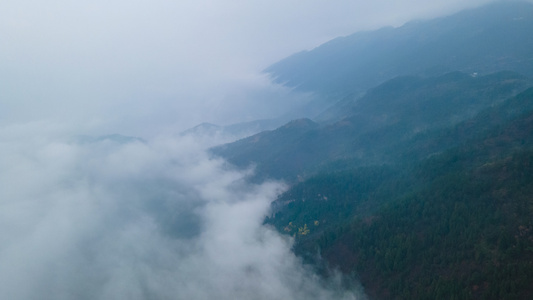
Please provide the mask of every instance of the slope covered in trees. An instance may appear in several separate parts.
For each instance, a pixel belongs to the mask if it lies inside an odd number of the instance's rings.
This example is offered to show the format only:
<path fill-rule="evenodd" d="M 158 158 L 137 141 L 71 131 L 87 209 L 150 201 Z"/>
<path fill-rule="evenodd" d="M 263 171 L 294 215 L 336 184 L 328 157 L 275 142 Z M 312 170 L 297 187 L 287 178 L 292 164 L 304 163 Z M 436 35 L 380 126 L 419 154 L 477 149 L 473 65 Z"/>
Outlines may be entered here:
<path fill-rule="evenodd" d="M 273 131 L 267 131 L 233 143 L 214 148 L 213 152 L 224 157 L 236 165 L 244 167 L 255 163 L 258 177 L 271 177 L 292 180 L 298 176 L 306 176 L 313 173 L 325 163 L 334 160 L 350 160 L 356 164 L 366 164 L 380 162 L 389 160 L 391 149 L 424 133 L 450 126 L 471 117 L 485 108 L 495 105 L 525 89 L 529 84 L 529 80 L 522 75 L 510 72 L 501 72 L 484 76 L 473 77 L 459 72 L 453 72 L 441 76 L 425 78 L 410 76 L 398 77 L 368 91 L 364 97 L 348 104 L 342 103 L 347 116 L 339 121 L 320 125 L 307 119 L 294 121 Z M 449 145 L 441 143 L 440 148 L 445 148 Z"/>
<path fill-rule="evenodd" d="M 378 299 L 529 299 L 533 294 L 533 168 L 533 88 L 456 126 L 454 131 L 476 122 L 476 132 L 465 135 L 457 147 L 421 160 L 403 160 L 392 164 L 357 168 L 347 171 L 323 173 L 294 186 L 277 200 L 275 212 L 265 221 L 296 238 L 295 251 L 312 261 L 319 252 L 330 266 L 336 266 L 348 274 L 357 273 L 370 296 Z"/>
<path fill-rule="evenodd" d="M 267 131 L 233 143 L 213 148 L 212 152 L 241 167 L 256 165 L 256 180 L 271 178 L 284 179 L 292 186 L 272 204 L 272 212 L 264 222 L 295 238 L 294 251 L 327 275 L 331 267 L 361 281 L 371 299 L 533 299 L 533 90 L 530 78 L 533 73 L 533 4 L 510 1 L 497 3 L 435 20 L 409 23 L 401 27 L 361 33 L 334 40 L 311 51 L 294 55 L 267 69 L 277 81 L 298 89 L 312 91 L 328 100 L 342 99 L 318 118 L 295 120 L 275 130 Z"/>

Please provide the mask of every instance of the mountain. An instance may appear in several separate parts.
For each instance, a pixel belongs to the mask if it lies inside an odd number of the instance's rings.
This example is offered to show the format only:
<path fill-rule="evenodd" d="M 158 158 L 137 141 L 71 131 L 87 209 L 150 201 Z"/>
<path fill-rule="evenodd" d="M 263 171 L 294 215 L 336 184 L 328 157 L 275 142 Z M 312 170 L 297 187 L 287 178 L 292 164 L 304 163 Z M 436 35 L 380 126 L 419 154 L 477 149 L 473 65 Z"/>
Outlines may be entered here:
<path fill-rule="evenodd" d="M 295 251 L 310 262 L 320 265 L 326 263 L 329 268 L 336 267 L 347 274 L 357 273 L 367 293 L 374 299 L 530 299 L 533 294 L 533 161 L 533 87 L 453 127 L 457 145 L 437 154 L 417 160 L 399 160 L 393 163 L 353 168 L 341 171 L 323 172 L 293 186 L 273 204 L 273 214 L 265 220 L 280 231 L 295 236 Z M 320 252 L 324 261 L 316 260 Z"/>
<path fill-rule="evenodd" d="M 368 32 L 359 32 L 349 36 L 337 38 L 310 51 L 300 52 L 272 65 L 265 70 L 279 83 L 301 90 L 315 92 L 328 96 L 335 95 L 341 97 L 360 93 L 385 81 L 403 75 L 434 76 L 453 71 L 482 75 L 504 70 L 514 71 L 532 77 L 533 74 L 533 5 L 525 2 L 501 1 L 479 8 L 463 11 L 453 15 L 428 21 L 411 22 L 397 28 L 390 27 Z"/>
<path fill-rule="evenodd" d="M 311 51 L 294 55 L 267 69 L 278 82 L 322 96 L 326 101 L 339 100 L 316 118 L 294 120 L 281 127 L 210 149 L 214 153 L 241 167 L 255 166 L 255 181 L 270 178 L 284 179 L 290 187 L 272 203 L 271 212 L 263 222 L 294 239 L 293 251 L 327 277 L 332 269 L 342 272 L 348 280 L 359 281 L 371 299 L 533 299 L 533 82 L 529 79 L 533 72 L 533 4 L 510 1 L 496 3 L 434 20 L 409 23 L 401 27 L 361 33 L 331 41 Z"/>
<path fill-rule="evenodd" d="M 301 170 L 312 157 L 312 153 L 291 148 L 301 146 L 296 142 L 307 134 L 315 132 L 320 126 L 309 119 L 304 118 L 292 121 L 272 131 L 265 131 L 249 137 L 227 144 L 210 149 L 212 153 L 224 157 L 229 161 L 237 166 L 244 168 L 256 164 L 258 179 L 264 179 L 263 176 L 284 177 L 289 177 L 294 176 L 296 170 Z M 313 145 L 309 145 L 308 149 L 313 149 Z M 287 155 L 279 155 L 284 152 Z"/>
<path fill-rule="evenodd" d="M 119 134 L 110 134 L 108 135 L 104 135 L 95 137 L 93 136 L 82 135 L 76 136 L 71 139 L 72 142 L 82 144 L 89 144 L 103 142 L 111 142 L 121 144 L 135 143 L 138 142 L 142 143 L 146 143 L 146 141 L 140 137 L 126 136 Z"/>
<path fill-rule="evenodd" d="M 221 134 L 223 130 L 223 127 L 210 123 L 205 122 L 179 133 L 182 135 L 191 135 L 189 134 L 198 135 L 212 135 Z"/>
<path fill-rule="evenodd" d="M 344 104 L 343 110 L 347 116 L 340 121 L 322 126 L 308 119 L 294 121 L 273 131 L 268 131 L 228 144 L 213 148 L 211 152 L 224 157 L 237 166 L 244 167 L 255 164 L 258 178 L 271 177 L 293 180 L 299 176 L 306 176 L 315 171 L 320 166 L 332 161 L 342 159 L 365 164 L 388 161 L 391 156 L 389 153 L 397 151 L 397 146 L 432 130 L 450 126 L 471 117 L 483 109 L 496 104 L 518 93 L 530 85 L 530 81 L 522 75 L 510 72 L 501 72 L 484 76 L 473 77 L 457 71 L 440 76 L 427 78 L 411 76 L 404 76 L 390 80 L 367 92 L 365 96 L 352 103 Z M 449 145 L 441 145 L 433 151 L 440 151 Z"/>
<path fill-rule="evenodd" d="M 203 136 L 209 136 L 213 137 L 218 136 L 225 136 L 234 140 L 240 139 L 266 131 L 273 130 L 283 125 L 292 120 L 286 116 L 281 116 L 281 117 L 270 119 L 261 119 L 252 121 L 229 124 L 230 125 L 221 126 L 209 123 L 202 123 L 180 133 L 180 135 L 190 135 L 188 134 Z"/>

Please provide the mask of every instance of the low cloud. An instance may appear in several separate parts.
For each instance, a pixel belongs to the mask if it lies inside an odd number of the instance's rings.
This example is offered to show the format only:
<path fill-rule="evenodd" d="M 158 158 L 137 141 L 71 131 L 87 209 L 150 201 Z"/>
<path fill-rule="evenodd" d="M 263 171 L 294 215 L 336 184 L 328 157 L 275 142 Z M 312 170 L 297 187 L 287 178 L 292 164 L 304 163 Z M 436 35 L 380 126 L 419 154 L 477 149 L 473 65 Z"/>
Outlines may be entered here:
<path fill-rule="evenodd" d="M 476 6 L 492 0 L 452 1 L 391 0 L 369 1 L 344 0 L 333 3 L 321 0 L 303 1 L 272 0 L 259 3 L 242 1 L 159 1 L 96 0 L 88 2 L 19 0 L 0 3 L 0 103 L 0 124 L 41 120 L 61 121 L 90 127 L 104 128 L 108 131 L 147 136 L 174 129 L 183 130 L 203 122 L 224 124 L 274 117 L 290 109 L 301 95 L 292 95 L 280 86 L 273 85 L 260 72 L 271 64 L 296 52 L 312 48 L 338 36 L 389 25 L 400 25 L 414 18 L 427 18 L 450 13 L 466 7 Z"/>
<path fill-rule="evenodd" d="M 308 95 L 296 95 L 284 87 L 272 84 L 260 71 L 272 63 L 295 52 L 312 48 L 334 37 L 386 25 L 399 25 L 411 19 L 436 16 L 491 1 L 481 0 L 467 3 L 463 1 L 342 1 L 334 5 L 326 1 L 271 1 L 262 3 L 199 1 L 96 1 L 84 3 L 60 0 L 46 1 L 25 0 L 0 4 L 0 80 L 3 84 L 0 90 L 0 263 L 0 299 L 354 299 L 354 292 L 343 290 L 337 282 L 323 282 L 291 253 L 291 240 L 262 225 L 270 203 L 285 187 L 277 181 L 254 185 L 245 182 L 250 171 L 237 171 L 222 160 L 208 157 L 204 149 L 228 139 L 171 135 L 202 122 L 212 122 L 220 125 L 278 116 L 308 101 Z M 72 135 L 80 132 L 89 134 L 120 133 L 145 137 L 144 141 L 107 138 L 85 139 Z"/>
<path fill-rule="evenodd" d="M 228 166 L 223 160 L 210 158 L 204 150 L 207 146 L 191 136 L 154 138 L 148 141 L 133 140 L 127 141 L 110 138 L 96 139 L 86 142 L 53 133 L 55 126 L 30 125 L 7 128 L 0 131 L 0 267 L 0 298 L 5 299 L 344 299 L 354 299 L 356 295 L 331 282 L 327 284 L 299 261 L 290 250 L 292 240 L 261 224 L 271 202 L 285 188 L 282 183 L 274 182 L 252 185 L 245 180 L 250 171 L 237 171 Z"/>

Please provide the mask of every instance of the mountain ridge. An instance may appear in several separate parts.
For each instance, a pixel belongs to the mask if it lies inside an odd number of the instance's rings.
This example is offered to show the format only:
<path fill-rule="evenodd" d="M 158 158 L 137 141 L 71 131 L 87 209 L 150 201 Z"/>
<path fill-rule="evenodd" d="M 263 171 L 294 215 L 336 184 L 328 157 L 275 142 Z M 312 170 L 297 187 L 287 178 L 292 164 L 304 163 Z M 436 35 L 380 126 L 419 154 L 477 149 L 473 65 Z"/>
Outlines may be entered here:
<path fill-rule="evenodd" d="M 466 73 L 487 74 L 502 70 L 512 70 L 528 76 L 533 76 L 533 55 L 530 51 L 533 47 L 533 37 L 529 33 L 533 31 L 533 4 L 526 2 L 497 2 L 485 6 L 460 12 L 449 16 L 426 21 L 411 22 L 397 28 L 387 27 L 373 31 L 359 32 L 349 36 L 334 39 L 317 47 L 313 50 L 300 52 L 278 62 L 264 70 L 277 82 L 300 90 L 316 92 L 325 95 L 335 94 L 341 96 L 351 93 L 362 92 L 387 80 L 400 75 L 436 75 L 457 70 Z"/>
<path fill-rule="evenodd" d="M 278 81 L 301 90 L 311 90 L 328 100 L 341 99 L 316 119 L 299 119 L 278 128 L 211 149 L 211 153 L 221 156 L 239 167 L 255 166 L 255 176 L 249 180 L 282 179 L 289 183 L 289 188 L 273 202 L 271 212 L 263 222 L 294 239 L 294 252 L 326 276 L 335 268 L 354 281 L 359 279 L 371 299 L 531 299 L 533 295 L 533 104 L 533 86 L 530 78 L 533 70 L 533 4 L 512 2 L 497 3 L 438 19 L 407 24 L 399 28 L 387 28 L 334 40 L 314 50 L 301 53 L 279 63 L 287 77 L 278 76 Z M 347 42 L 354 42 L 362 55 L 357 62 L 349 62 L 341 55 L 331 55 L 323 61 L 312 60 L 325 53 L 354 53 Z"/>
<path fill-rule="evenodd" d="M 313 172 L 313 167 L 334 159 L 350 158 L 375 162 L 384 159 L 382 149 L 386 149 L 388 145 L 396 145 L 413 136 L 435 128 L 448 126 L 473 116 L 484 108 L 504 100 L 527 88 L 530 84 L 528 79 L 519 74 L 508 72 L 501 72 L 484 76 L 473 77 L 462 73 L 455 72 L 436 77 L 426 78 L 407 76 L 395 78 L 371 90 L 364 96 L 353 103 L 345 107 L 344 112 L 350 112 L 348 116 L 339 121 L 320 125 L 310 120 L 289 122 L 301 124 L 301 126 L 286 125 L 272 131 L 266 131 L 235 142 L 212 148 L 213 153 L 223 156 L 230 162 L 240 167 L 255 164 L 258 178 L 269 176 L 293 180 L 307 172 Z"/>
<path fill-rule="evenodd" d="M 322 172 L 293 186 L 276 200 L 273 213 L 264 222 L 275 226 L 279 231 L 295 236 L 295 252 L 313 264 L 339 268 L 346 274 L 358 273 L 366 292 L 374 299 L 527 299 L 533 295 L 533 267 L 531 263 L 533 256 L 533 197 L 533 87 L 525 91 L 457 126 L 460 132 L 467 126 L 473 131 L 459 138 L 453 147 L 441 152 L 415 160 L 399 160 L 393 163 Z M 316 260 L 317 252 L 321 253 L 324 261 Z"/>

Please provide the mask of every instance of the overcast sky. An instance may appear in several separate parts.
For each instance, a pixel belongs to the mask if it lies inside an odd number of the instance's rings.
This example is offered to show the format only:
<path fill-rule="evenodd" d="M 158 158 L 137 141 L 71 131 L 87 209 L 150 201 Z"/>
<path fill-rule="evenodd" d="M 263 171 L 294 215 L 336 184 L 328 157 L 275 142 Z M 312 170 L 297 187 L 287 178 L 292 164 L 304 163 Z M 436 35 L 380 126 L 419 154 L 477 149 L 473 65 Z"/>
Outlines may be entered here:
<path fill-rule="evenodd" d="M 485 0 L 460 1 L 456 0 L 353 1 L 298 0 L 240 1 L 203 0 L 199 1 L 142 0 L 86 1 L 56 0 L 45 1 L 29 0 L 7 1 L 0 2 L 0 119 L 2 123 L 50 120 L 80 125 L 80 130 L 119 131 L 128 134 L 152 134 L 157 130 L 188 127 L 203 121 L 223 123 L 266 117 L 279 112 L 270 110 L 263 103 L 286 97 L 285 90 L 271 85 L 259 72 L 268 65 L 295 52 L 312 48 L 335 37 L 387 25 L 400 25 L 412 19 L 434 17 L 489 1 Z M 260 113 L 250 111 L 258 106 Z"/>
<path fill-rule="evenodd" d="M 0 299 L 365 299 L 358 289 L 343 290 L 337 281 L 323 282 L 291 252 L 292 240 L 262 225 L 270 203 L 287 187 L 281 182 L 250 184 L 245 181 L 251 170 L 234 170 L 223 161 L 206 155 L 205 149 L 227 140 L 174 135 L 185 128 L 207 121 L 221 124 L 274 116 L 288 106 L 283 103 L 302 99 L 279 86 L 272 85 L 260 72 L 268 65 L 295 52 L 312 48 L 335 37 L 387 25 L 398 26 L 411 19 L 435 17 L 488 1 L 333 1 L 308 0 L 232 1 L 95 0 L 91 1 L 47 0 L 2 0 L 0 4 Z M 73 135 L 119 133 L 142 136 L 146 141 L 81 138 Z"/>

